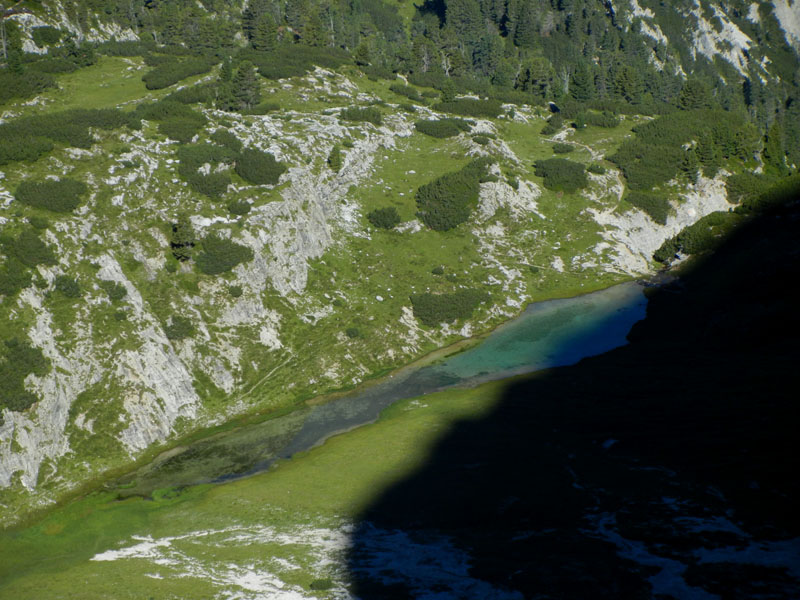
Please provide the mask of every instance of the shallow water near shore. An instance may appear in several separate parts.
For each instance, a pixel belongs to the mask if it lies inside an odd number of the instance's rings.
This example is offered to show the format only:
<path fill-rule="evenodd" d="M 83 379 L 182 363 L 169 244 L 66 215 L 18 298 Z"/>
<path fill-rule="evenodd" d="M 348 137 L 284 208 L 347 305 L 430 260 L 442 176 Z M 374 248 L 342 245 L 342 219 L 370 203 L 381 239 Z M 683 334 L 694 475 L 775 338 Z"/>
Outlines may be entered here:
<path fill-rule="evenodd" d="M 418 396 L 453 387 L 471 387 L 485 382 L 559 366 L 574 364 L 583 358 L 604 352 L 625 344 L 626 336 L 633 324 L 644 317 L 647 303 L 641 284 L 626 283 L 600 291 L 572 298 L 533 303 L 518 317 L 502 325 L 474 346 L 433 364 L 409 366 L 365 389 L 355 391 L 325 403 L 299 409 L 287 415 L 224 433 L 175 450 L 108 486 L 117 490 L 121 496 L 150 495 L 157 489 L 228 481 L 265 471 L 275 462 L 318 445 L 331 436 L 375 420 L 383 409 L 399 400 Z"/>

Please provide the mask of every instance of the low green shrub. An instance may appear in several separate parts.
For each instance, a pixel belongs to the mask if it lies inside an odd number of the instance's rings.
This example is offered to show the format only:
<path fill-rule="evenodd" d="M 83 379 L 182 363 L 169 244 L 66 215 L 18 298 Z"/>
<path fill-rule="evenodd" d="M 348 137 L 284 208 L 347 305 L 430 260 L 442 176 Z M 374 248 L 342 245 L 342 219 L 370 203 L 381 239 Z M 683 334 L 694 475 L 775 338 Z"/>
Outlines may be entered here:
<path fill-rule="evenodd" d="M 376 81 L 379 79 L 391 80 L 396 79 L 396 74 L 391 70 L 379 65 L 368 65 L 366 66 L 362 66 L 362 70 L 369 80 Z"/>
<path fill-rule="evenodd" d="M 27 99 L 35 96 L 49 88 L 56 87 L 56 81 L 51 75 L 30 70 L 22 74 L 15 73 L 6 68 L 0 71 L 0 105 L 4 104 L 14 99 Z"/>
<path fill-rule="evenodd" d="M 111 301 L 116 302 L 125 298 L 127 294 L 127 290 L 124 285 L 117 282 L 105 280 L 102 280 L 97 283 L 101 289 L 105 291 Z"/>
<path fill-rule="evenodd" d="M 621 122 L 619 118 L 608 110 L 600 113 L 588 111 L 580 113 L 578 119 L 583 121 L 587 125 L 605 128 L 613 128 L 618 126 Z"/>
<path fill-rule="evenodd" d="M 0 166 L 13 162 L 22 161 L 34 161 L 54 148 L 53 142 L 43 137 L 31 137 L 20 135 L 13 135 L 11 136 L 0 136 Z"/>
<path fill-rule="evenodd" d="M 169 138 L 185 144 L 190 143 L 203 127 L 197 120 L 193 120 L 178 118 L 159 123 L 159 132 Z"/>
<path fill-rule="evenodd" d="M 34 394 L 25 389 L 25 380 L 30 375 L 44 376 L 49 370 L 50 366 L 49 362 L 40 349 L 34 347 L 28 342 L 13 338 L 4 342 L 0 356 L 0 400 L 0 416 L 3 408 L 18 412 L 24 411 L 39 399 Z"/>
<path fill-rule="evenodd" d="M 488 293 L 473 289 L 461 289 L 453 293 L 437 294 L 428 293 L 418 294 L 410 296 L 414 315 L 420 322 L 429 327 L 435 327 L 442 323 L 448 323 L 470 317 L 478 306 L 489 299 Z"/>
<path fill-rule="evenodd" d="M 665 225 L 671 209 L 671 206 L 667 198 L 655 194 L 640 192 L 630 192 L 625 198 L 629 203 L 645 212 L 658 224 Z"/>
<path fill-rule="evenodd" d="M 789 201 L 796 200 L 800 195 L 800 174 L 796 173 L 790 176 L 785 177 L 777 181 L 759 195 L 744 199 L 739 206 L 735 209 L 738 214 L 750 214 L 759 213 L 781 205 Z"/>
<path fill-rule="evenodd" d="M 240 152 L 235 161 L 235 172 L 246 181 L 254 185 L 273 185 L 277 184 L 281 176 L 288 168 L 282 163 L 277 161 L 272 154 L 253 148 L 246 148 Z"/>
<path fill-rule="evenodd" d="M 367 218 L 374 227 L 384 229 L 392 229 L 401 222 L 400 216 L 395 207 L 387 207 L 374 210 L 367 214 Z"/>
<path fill-rule="evenodd" d="M 247 201 L 241 200 L 237 200 L 229 203 L 227 206 L 228 209 L 231 214 L 241 216 L 246 215 L 250 212 L 252 207 Z"/>
<path fill-rule="evenodd" d="M 177 60 L 172 58 L 163 62 L 157 66 L 151 71 L 142 76 L 142 80 L 148 90 L 153 90 L 162 89 L 170 86 L 185 78 L 195 75 L 203 74 L 209 72 L 216 62 L 212 59 L 196 57 L 189 57 L 182 60 Z"/>
<path fill-rule="evenodd" d="M 174 56 L 156 52 L 148 52 L 143 56 L 145 64 L 150 67 L 157 67 L 171 63 L 177 62 L 177 58 Z"/>
<path fill-rule="evenodd" d="M 42 73 L 55 74 L 68 73 L 76 71 L 79 67 L 76 63 L 68 59 L 61 57 L 46 57 L 29 64 L 29 69 Z"/>
<path fill-rule="evenodd" d="M 75 147 L 90 148 L 94 143 L 94 139 L 89 130 L 91 128 L 110 130 L 126 126 L 132 128 L 138 127 L 139 121 L 136 114 L 114 109 L 75 109 L 61 112 L 37 114 L 33 116 L 17 118 L 0 124 L 0 165 L 19 160 L 36 160 L 43 154 L 53 149 L 53 142 Z M 2 71 L 0 71 L 0 84 L 2 79 Z"/>
<path fill-rule="evenodd" d="M 773 180 L 771 177 L 761 174 L 746 172 L 730 175 L 726 180 L 726 193 L 728 201 L 732 203 L 738 204 L 757 197 L 765 191 Z"/>
<path fill-rule="evenodd" d="M 416 130 L 426 135 L 437 138 L 445 138 L 458 135 L 462 132 L 468 132 L 471 128 L 470 124 L 466 120 L 454 118 L 443 118 L 445 119 L 423 120 L 418 121 L 414 124 Z"/>
<path fill-rule="evenodd" d="M 49 222 L 47 218 L 36 215 L 34 215 L 30 217 L 29 216 L 28 221 L 34 229 L 41 230 L 46 230 L 49 226 Z"/>
<path fill-rule="evenodd" d="M 242 110 L 240 114 L 247 115 L 263 115 L 280 110 L 280 105 L 276 103 L 262 102 L 255 105 L 250 108 Z"/>
<path fill-rule="evenodd" d="M 346 334 L 348 338 L 353 339 L 360 337 L 361 334 L 359 329 L 356 327 L 349 327 L 345 330 L 345 334 Z"/>
<path fill-rule="evenodd" d="M 382 125 L 382 114 L 377 108 L 371 107 L 350 107 L 340 111 L 340 118 L 350 121 L 359 122 L 369 122 L 377 126 Z"/>
<path fill-rule="evenodd" d="M 143 119 L 151 121 L 162 122 L 177 119 L 194 120 L 204 125 L 207 121 L 206 117 L 186 104 L 172 100 L 164 99 L 159 101 L 138 105 L 135 110 L 135 114 L 139 119 Z"/>
<path fill-rule="evenodd" d="M 597 163 L 592 163 L 585 169 L 589 172 L 598 175 L 602 175 L 607 172 L 606 168 L 602 165 Z"/>
<path fill-rule="evenodd" d="M 652 257 L 658 262 L 667 263 L 671 262 L 676 255 L 680 253 L 689 255 L 698 254 L 712 250 L 719 246 L 730 233 L 742 223 L 744 219 L 741 215 L 731 212 L 715 212 L 707 215 L 691 225 L 685 228 L 677 235 L 665 241 Z"/>
<path fill-rule="evenodd" d="M 488 145 L 490 142 L 490 138 L 484 135 L 475 135 L 477 136 L 473 136 L 472 140 L 476 143 L 483 146 Z"/>
<path fill-rule="evenodd" d="M 575 150 L 575 146 L 571 144 L 565 143 L 555 143 L 552 148 L 555 154 L 565 154 L 573 152 Z"/>
<path fill-rule="evenodd" d="M 15 200 L 32 207 L 45 209 L 55 212 L 65 213 L 73 211 L 81 203 L 81 197 L 89 191 L 85 183 L 71 179 L 65 178 L 60 180 L 24 181 L 19 184 L 15 193 Z"/>
<path fill-rule="evenodd" d="M 0 246 L 5 254 L 16 259 L 23 265 L 30 268 L 33 268 L 39 265 L 45 265 L 52 266 L 57 264 L 57 259 L 51 248 L 31 229 L 25 229 L 15 238 L 2 238 L 0 241 Z"/>
<path fill-rule="evenodd" d="M 67 275 L 60 275 L 55 278 L 54 285 L 55 290 L 59 292 L 64 296 L 71 299 L 81 298 L 82 293 L 79 285 L 75 279 Z"/>
<path fill-rule="evenodd" d="M 468 220 L 472 210 L 477 203 L 480 189 L 479 185 L 486 174 L 486 168 L 492 159 L 483 158 L 474 160 L 458 172 L 446 174 L 419 188 L 416 195 L 417 215 L 430 228 L 439 231 L 447 231 Z"/>
<path fill-rule="evenodd" d="M 238 298 L 242 296 L 243 294 L 243 289 L 241 286 L 237 285 L 232 285 L 228 287 L 228 289 L 229 295 L 234 298 Z"/>
<path fill-rule="evenodd" d="M 210 102 L 214 99 L 215 93 L 215 86 L 211 84 L 195 84 L 175 91 L 166 96 L 162 101 L 169 102 L 175 102 L 185 104 L 205 104 Z"/>
<path fill-rule="evenodd" d="M 548 118 L 545 125 L 541 131 L 540 134 L 545 136 L 549 136 L 553 135 L 562 129 L 563 125 L 563 118 L 559 113 Z"/>
<path fill-rule="evenodd" d="M 543 183 L 546 188 L 556 191 L 563 191 L 569 193 L 573 193 L 580 189 L 584 188 L 589 182 L 582 164 L 561 158 L 554 158 L 534 162 L 535 170 L 535 175 L 544 179 Z"/>
<path fill-rule="evenodd" d="M 397 94 L 418 102 L 422 102 L 425 100 L 423 98 L 416 89 L 410 86 L 401 84 L 390 84 L 389 90 Z"/>
<path fill-rule="evenodd" d="M 109 41 L 100 43 L 96 45 L 96 51 L 101 54 L 109 56 L 131 57 L 140 56 L 144 56 L 156 48 L 154 42 L 126 40 L 127 41 Z"/>
<path fill-rule="evenodd" d="M 23 289 L 31 285 L 32 279 L 30 272 L 20 261 L 13 257 L 8 257 L 0 266 L 0 296 L 11 297 Z"/>
<path fill-rule="evenodd" d="M 230 176 L 228 172 L 212 172 L 208 174 L 203 174 L 197 172 L 185 177 L 190 187 L 197 192 L 213 198 L 219 198 L 225 194 L 231 182 Z"/>
<path fill-rule="evenodd" d="M 62 36 L 62 32 L 58 29 L 54 27 L 45 25 L 32 28 L 31 31 L 31 38 L 36 45 L 40 48 L 47 46 L 58 44 L 61 40 Z"/>
<path fill-rule="evenodd" d="M 261 52 L 249 49 L 240 52 L 239 57 L 243 60 L 248 60 L 256 66 L 260 75 L 270 79 L 280 79 L 301 76 L 318 66 L 333 69 L 351 61 L 351 57 L 349 53 L 341 49 L 333 47 L 316 47 L 299 44 L 292 44 L 288 46 L 278 46 L 275 50 L 268 52 Z"/>
<path fill-rule="evenodd" d="M 327 158 L 327 163 L 329 167 L 333 172 L 337 173 L 341 170 L 344 161 L 340 146 L 336 143 L 332 148 Z"/>
<path fill-rule="evenodd" d="M 221 238 L 213 234 L 207 236 L 202 242 L 202 251 L 197 256 L 195 261 L 200 271 L 208 275 L 217 275 L 231 270 L 241 263 L 252 260 L 254 256 L 251 249 L 225 238 Z"/>
<path fill-rule="evenodd" d="M 206 164 L 213 166 L 220 164 L 231 164 L 236 160 L 237 154 L 228 147 L 211 144 L 191 144 L 182 146 L 177 149 L 176 156 L 179 162 L 178 167 L 179 174 L 186 178 L 197 173 L 200 168 Z"/>
<path fill-rule="evenodd" d="M 213 167 L 219 164 L 231 164 L 235 159 L 237 155 L 229 148 L 212 144 L 190 144 L 179 147 L 176 154 L 179 162 L 178 167 L 178 172 L 188 183 L 193 190 L 213 198 L 220 197 L 225 194 L 231 181 L 229 173 L 225 171 L 221 172 L 211 172 L 207 174 L 199 172 L 200 168 L 207 164 Z"/>
<path fill-rule="evenodd" d="M 179 341 L 192 336 L 195 330 L 191 320 L 185 317 L 180 316 L 172 316 L 170 322 L 164 326 L 164 331 L 167 338 L 172 341 Z"/>
<path fill-rule="evenodd" d="M 747 161 L 761 144 L 761 136 L 753 124 L 736 112 L 712 109 L 677 111 L 637 125 L 633 129 L 637 137 L 625 140 L 609 159 L 620 167 L 630 189 L 645 191 L 651 190 L 680 175 L 686 168 L 686 144 L 694 144 L 694 153 L 701 165 L 703 172 L 710 176 L 728 161 Z"/>
<path fill-rule="evenodd" d="M 316 579 L 311 582 L 309 588 L 314 591 L 324 591 L 329 590 L 333 588 L 333 584 L 332 580 L 328 578 L 322 579 Z"/>
<path fill-rule="evenodd" d="M 237 153 L 242 150 L 243 146 L 242 142 L 231 132 L 223 129 L 219 129 L 211 134 L 210 139 L 217 144 Z"/>
<path fill-rule="evenodd" d="M 481 100 L 470 98 L 464 98 L 439 103 L 435 106 L 436 110 L 453 114 L 482 118 L 495 118 L 502 114 L 502 106 L 500 101 L 491 99 L 485 100 Z"/>

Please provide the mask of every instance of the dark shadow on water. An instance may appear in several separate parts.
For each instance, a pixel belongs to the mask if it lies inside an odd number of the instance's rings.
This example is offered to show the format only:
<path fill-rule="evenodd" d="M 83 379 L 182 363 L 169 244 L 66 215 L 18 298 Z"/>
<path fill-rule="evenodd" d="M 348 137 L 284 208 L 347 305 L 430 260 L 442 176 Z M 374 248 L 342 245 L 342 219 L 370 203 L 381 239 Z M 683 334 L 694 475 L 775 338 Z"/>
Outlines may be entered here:
<path fill-rule="evenodd" d="M 634 326 L 628 345 L 569 367 L 552 369 L 509 384 L 495 410 L 482 420 L 458 423 L 434 448 L 427 463 L 411 476 L 378 494 L 355 528 L 348 565 L 353 595 L 364 599 L 415 598 L 667 599 L 671 598 L 776 599 L 800 598 L 800 432 L 800 350 L 800 312 L 795 291 L 800 271 L 800 211 L 797 202 L 752 222 L 674 283 L 652 292 L 647 319 Z"/>

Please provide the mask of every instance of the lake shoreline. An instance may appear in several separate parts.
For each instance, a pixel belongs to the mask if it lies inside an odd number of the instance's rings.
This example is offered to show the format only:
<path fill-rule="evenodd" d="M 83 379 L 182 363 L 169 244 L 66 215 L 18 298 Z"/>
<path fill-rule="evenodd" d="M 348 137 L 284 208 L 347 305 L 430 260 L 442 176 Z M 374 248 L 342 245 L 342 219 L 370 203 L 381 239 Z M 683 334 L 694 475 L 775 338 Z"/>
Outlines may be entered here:
<path fill-rule="evenodd" d="M 208 427 L 201 427 L 169 442 L 167 446 L 147 451 L 136 459 L 116 469 L 108 470 L 67 493 L 50 505 L 32 511 L 20 519 L 0 527 L 0 531 L 10 532 L 27 528 L 46 518 L 51 512 L 71 503 L 96 493 L 108 493 L 123 486 L 122 481 L 149 465 L 180 453 L 192 444 L 230 434 L 246 427 L 263 423 L 283 417 L 309 407 L 324 405 L 348 395 L 363 393 L 409 370 L 415 370 L 438 363 L 469 350 L 478 345 L 500 328 L 517 319 L 532 305 L 558 300 L 574 299 L 629 283 L 637 283 L 641 285 L 661 285 L 660 277 L 657 273 L 651 276 L 636 278 L 630 277 L 622 278 L 608 285 L 599 282 L 585 289 L 563 289 L 524 305 L 512 316 L 474 335 L 434 349 L 405 364 L 373 374 L 355 386 L 330 391 L 297 401 L 279 408 L 266 411 L 255 411 L 238 415 L 222 423 Z"/>

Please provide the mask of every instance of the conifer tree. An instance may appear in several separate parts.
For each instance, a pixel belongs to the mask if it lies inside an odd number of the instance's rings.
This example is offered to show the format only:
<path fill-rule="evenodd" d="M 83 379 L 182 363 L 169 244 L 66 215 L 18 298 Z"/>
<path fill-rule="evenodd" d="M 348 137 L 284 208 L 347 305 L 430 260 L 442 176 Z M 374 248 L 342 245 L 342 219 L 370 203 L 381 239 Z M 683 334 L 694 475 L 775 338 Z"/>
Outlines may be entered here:
<path fill-rule="evenodd" d="M 174 257 L 181 262 L 190 260 L 193 247 L 196 243 L 196 235 L 192 225 L 188 217 L 185 213 L 181 213 L 178 217 L 175 223 L 172 224 L 172 233 L 170 242 L 170 246 Z"/>
<path fill-rule="evenodd" d="M 496 35 L 492 33 L 483 36 L 473 52 L 473 64 L 476 71 L 483 76 L 490 77 L 495 73 L 503 57 L 503 45 L 501 39 Z"/>
<path fill-rule="evenodd" d="M 704 174 L 709 177 L 715 177 L 720 165 L 719 154 L 717 148 L 711 135 L 708 131 L 704 131 L 699 136 L 695 150 L 698 159 L 702 165 L 702 169 Z"/>
<path fill-rule="evenodd" d="M 785 159 L 785 154 L 783 142 L 783 129 L 779 119 L 776 118 L 773 122 L 768 131 L 764 141 L 763 156 L 764 162 L 768 169 L 779 174 L 783 174 L 786 170 Z"/>
<path fill-rule="evenodd" d="M 278 44 L 277 33 L 277 27 L 273 16 L 266 12 L 258 16 L 255 22 L 250 39 L 251 46 L 256 50 L 267 52 L 274 50 Z"/>
<path fill-rule="evenodd" d="M 593 77 L 590 68 L 585 65 L 580 65 L 571 76 L 571 82 L 569 90 L 572 97 L 576 100 L 582 102 L 590 100 L 594 97 L 595 90 Z"/>
<path fill-rule="evenodd" d="M 360 66 L 368 66 L 371 62 L 370 52 L 369 45 L 366 40 L 363 40 L 356 48 L 353 54 L 354 63 Z"/>
<path fill-rule="evenodd" d="M 236 101 L 233 92 L 233 84 L 234 72 L 231 60 L 227 58 L 222 64 L 218 80 L 215 104 L 219 109 L 228 111 L 236 109 L 235 105 Z"/>
<path fill-rule="evenodd" d="M 242 29 L 248 40 L 252 42 L 260 19 L 263 15 L 268 13 L 270 8 L 267 0 L 249 0 L 246 8 L 242 14 Z"/>
<path fill-rule="evenodd" d="M 545 57 L 537 57 L 523 65 L 517 85 L 524 91 L 530 92 L 541 98 L 546 98 L 551 92 L 554 74 L 551 63 Z"/>
<path fill-rule="evenodd" d="M 343 162 L 340 146 L 337 143 L 332 149 L 327 159 L 328 166 L 332 169 L 331 170 L 338 173 L 341 169 Z"/>
<path fill-rule="evenodd" d="M 233 78 L 232 87 L 232 91 L 235 102 L 235 108 L 238 110 L 244 110 L 254 107 L 260 100 L 260 87 L 255 68 L 249 61 L 243 61 L 239 66 Z"/>
<path fill-rule="evenodd" d="M 712 103 L 711 91 L 703 81 L 697 78 L 689 78 L 682 87 L 677 100 L 678 107 L 684 110 L 689 110 L 709 107 Z"/>
<path fill-rule="evenodd" d="M 302 35 L 304 25 L 309 15 L 309 5 L 308 0 L 287 0 L 285 10 L 285 18 L 287 23 L 296 35 Z"/>
<path fill-rule="evenodd" d="M 474 44 L 479 40 L 484 29 L 484 19 L 477 1 L 475 0 L 447 0 L 446 7 L 446 19 L 447 27 L 451 29 L 463 43 Z"/>
<path fill-rule="evenodd" d="M 450 78 L 446 78 L 441 88 L 441 98 L 442 102 L 450 102 L 455 100 L 456 90 L 455 84 L 453 82 Z"/>
<path fill-rule="evenodd" d="M 626 64 L 618 71 L 614 80 L 614 89 L 616 94 L 621 98 L 629 103 L 636 104 L 640 102 L 643 90 L 641 77 L 636 69 Z"/>
<path fill-rule="evenodd" d="M 307 45 L 317 47 L 326 46 L 328 42 L 328 35 L 322 20 L 318 11 L 314 11 L 310 16 L 306 22 L 301 37 L 301 41 Z"/>
<path fill-rule="evenodd" d="M 514 33 L 514 42 L 517 47 L 532 49 L 538 45 L 539 30 L 538 14 L 530 1 L 520 5 L 518 17 Z"/>
<path fill-rule="evenodd" d="M 700 164 L 694 148 L 689 148 L 684 155 L 681 164 L 681 170 L 687 177 L 691 183 L 696 184 L 698 179 L 698 169 L 700 168 Z"/>

